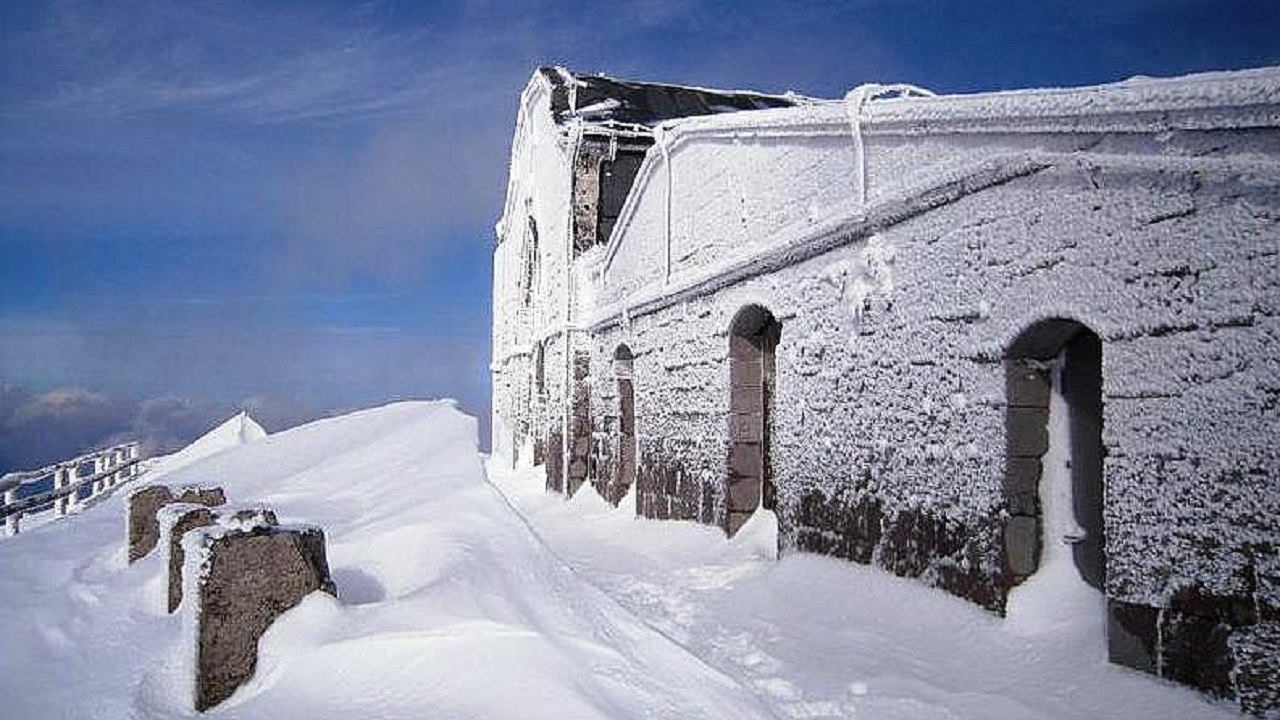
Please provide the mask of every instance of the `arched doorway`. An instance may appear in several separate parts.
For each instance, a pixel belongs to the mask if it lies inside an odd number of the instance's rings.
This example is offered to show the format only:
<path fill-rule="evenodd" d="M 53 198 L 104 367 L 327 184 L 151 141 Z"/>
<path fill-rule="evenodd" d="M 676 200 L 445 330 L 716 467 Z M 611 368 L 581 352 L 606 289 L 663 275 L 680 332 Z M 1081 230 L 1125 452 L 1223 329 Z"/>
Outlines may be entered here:
<path fill-rule="evenodd" d="M 758 305 L 748 305 L 739 311 L 732 322 L 729 335 L 730 391 L 730 426 L 728 470 L 727 532 L 732 537 L 758 507 L 773 509 L 776 496 L 772 468 L 771 427 L 773 408 L 775 370 L 775 351 L 780 339 L 781 325 L 769 310 Z"/>
<path fill-rule="evenodd" d="M 635 403 L 633 380 L 633 355 L 629 347 L 624 344 L 617 347 L 614 356 L 614 372 L 617 383 L 618 407 L 617 469 L 614 481 L 615 487 L 610 494 L 614 504 L 623 496 L 635 481 L 636 465 Z"/>
<path fill-rule="evenodd" d="M 1006 527 L 1005 548 L 1012 583 L 1016 585 L 1056 559 L 1072 563 L 1081 580 L 1099 590 L 1105 589 L 1106 567 L 1103 509 L 1104 505 L 1102 423 L 1102 343 L 1096 333 L 1074 320 L 1050 319 L 1035 324 L 1016 337 L 1006 353 L 1006 431 L 1007 453 L 1005 492 L 1011 517 Z"/>

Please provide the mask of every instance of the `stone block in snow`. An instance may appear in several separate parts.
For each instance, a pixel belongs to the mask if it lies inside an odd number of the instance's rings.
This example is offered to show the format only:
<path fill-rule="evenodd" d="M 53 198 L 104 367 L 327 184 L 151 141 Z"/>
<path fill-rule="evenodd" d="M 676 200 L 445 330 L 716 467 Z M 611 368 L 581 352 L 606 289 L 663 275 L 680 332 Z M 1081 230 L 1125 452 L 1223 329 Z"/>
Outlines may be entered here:
<path fill-rule="evenodd" d="M 160 528 L 156 518 L 161 507 L 175 502 L 192 503 L 213 507 L 225 504 L 225 495 L 222 489 L 217 487 L 184 487 L 173 489 L 160 485 L 149 485 L 131 492 L 127 501 L 128 560 L 130 564 L 144 557 L 154 549 L 160 539 Z"/>
<path fill-rule="evenodd" d="M 184 594 L 197 600 L 183 605 L 189 640 L 194 643 L 194 706 L 197 711 L 205 711 L 231 696 L 256 670 L 258 640 L 275 619 L 316 590 L 337 595 L 327 564 L 323 530 L 313 526 L 277 526 L 269 522 L 272 518 L 261 515 L 187 533 L 182 543 L 187 556 L 184 565 Z"/>

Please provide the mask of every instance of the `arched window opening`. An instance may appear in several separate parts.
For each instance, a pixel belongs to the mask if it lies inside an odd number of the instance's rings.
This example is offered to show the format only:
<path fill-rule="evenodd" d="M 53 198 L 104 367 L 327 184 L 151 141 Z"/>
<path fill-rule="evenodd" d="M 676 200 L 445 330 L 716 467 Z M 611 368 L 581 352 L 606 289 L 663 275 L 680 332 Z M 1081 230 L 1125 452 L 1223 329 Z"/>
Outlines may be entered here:
<path fill-rule="evenodd" d="M 545 376 L 544 353 L 544 345 L 541 341 L 534 344 L 533 353 L 533 371 L 534 387 L 536 392 L 539 397 L 545 394 Z"/>
<path fill-rule="evenodd" d="M 633 356 L 629 347 L 624 344 L 616 348 L 613 364 L 614 374 L 617 381 L 618 405 L 617 469 L 615 479 L 615 489 L 609 494 L 615 503 L 624 495 L 634 482 L 636 471 L 636 458 L 635 401 L 633 379 Z"/>
<path fill-rule="evenodd" d="M 525 242 L 525 255 L 523 259 L 524 266 L 522 279 L 524 287 L 523 302 L 525 306 L 529 306 L 532 302 L 538 275 L 538 267 L 540 258 L 539 251 L 539 240 L 536 219 L 530 214 L 527 218 L 527 226 Z"/>
<path fill-rule="evenodd" d="M 728 507 L 727 530 L 732 537 L 758 508 L 774 509 L 776 495 L 772 464 L 772 429 L 775 376 L 775 351 L 781 337 L 781 325 L 769 310 L 758 305 L 748 305 L 738 312 L 731 324 L 729 342 L 730 386 L 730 426 L 728 472 Z"/>
<path fill-rule="evenodd" d="M 1073 572 L 1088 585 L 1100 590 L 1105 586 L 1106 564 L 1103 512 L 1104 502 L 1102 424 L 1102 346 L 1100 338 L 1084 325 L 1068 319 L 1043 320 L 1024 331 L 1010 346 L 1006 355 L 1006 465 L 1005 492 L 1010 516 L 1005 535 L 1007 565 L 1014 585 L 1041 571 L 1050 572 L 1051 566 L 1065 573 Z"/>

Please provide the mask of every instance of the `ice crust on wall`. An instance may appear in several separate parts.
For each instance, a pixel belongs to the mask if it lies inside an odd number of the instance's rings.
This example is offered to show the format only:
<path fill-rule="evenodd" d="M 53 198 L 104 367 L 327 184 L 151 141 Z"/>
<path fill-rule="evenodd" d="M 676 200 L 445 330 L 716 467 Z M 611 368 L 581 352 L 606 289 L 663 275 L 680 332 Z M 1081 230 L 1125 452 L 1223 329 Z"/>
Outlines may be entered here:
<path fill-rule="evenodd" d="M 667 121 L 659 125 L 608 242 L 543 275 L 530 311 L 540 317 L 547 381 L 537 393 L 518 347 L 494 342 L 494 426 L 555 456 L 570 427 L 573 353 L 589 352 L 591 475 L 602 486 L 615 473 L 620 409 L 611 358 L 624 343 L 632 352 L 638 479 L 632 494 L 639 513 L 725 525 L 729 434 L 728 328 L 739 309 L 759 304 L 781 322 L 771 443 L 781 550 L 830 553 L 908 575 L 1000 612 L 1018 576 L 1007 565 L 1006 357 L 1015 339 L 1044 320 L 1065 319 L 1087 327 L 1101 338 L 1107 601 L 1155 610 L 1208 597 L 1188 614 L 1211 626 L 1228 605 L 1256 609 L 1241 616 L 1219 657 L 1261 657 L 1273 652 L 1280 591 L 1280 497 L 1272 480 L 1280 471 L 1275 397 L 1280 393 L 1280 132 L 1280 68 L 1070 89 L 835 102 Z M 542 210 L 567 219 L 573 169 L 565 162 L 547 176 L 513 175 L 513 197 L 554 197 Z M 532 134 L 516 143 L 575 149 L 575 130 Z M 508 313 L 494 313 L 496 335 L 524 333 Z M 495 288 L 495 307 L 513 302 L 509 288 Z M 496 256 L 516 259 L 509 232 Z M 570 236 L 556 237 L 561 257 L 569 258 Z"/>
<path fill-rule="evenodd" d="M 853 484 L 848 472 L 863 468 L 877 493 L 900 505 L 928 505 L 960 520 L 989 516 L 1001 500 L 999 481 L 1003 471 L 1003 349 L 1022 328 L 1044 317 L 1074 317 L 1100 334 L 1107 343 L 1105 440 L 1112 451 L 1108 472 L 1133 472 L 1131 456 L 1166 457 L 1169 464 L 1197 463 L 1211 474 L 1229 473 L 1248 457 L 1260 467 L 1275 467 L 1274 420 L 1259 419 L 1257 405 L 1276 372 L 1276 320 L 1260 289 L 1277 284 L 1273 248 L 1278 232 L 1266 213 L 1275 213 L 1280 172 L 1244 176 L 1201 169 L 1196 212 L 1148 225 L 1134 211 L 1161 202 L 1159 189 L 1133 183 L 1124 159 L 1097 156 L 1004 186 L 998 196 L 981 195 L 875 235 L 879 255 L 892 255 L 892 292 L 851 294 L 862 301 L 860 314 L 851 309 L 848 283 L 832 282 L 846 268 L 865 267 L 872 240 L 858 242 L 772 275 L 754 278 L 709 297 L 693 298 L 599 335 L 597 363 L 624 341 L 634 350 L 639 436 L 709 438 L 702 466 L 712 483 L 718 479 L 727 436 L 727 327 L 738 307 L 762 303 L 783 320 L 783 338 L 778 350 L 780 427 L 797 429 L 779 437 L 779 476 L 791 480 L 786 496 L 811 487 L 835 494 Z M 1186 546 L 1178 536 L 1238 537 L 1231 507 L 1249 513 L 1276 505 L 1275 494 L 1245 478 L 1229 492 L 1245 494 L 1222 515 L 1174 521 L 1192 507 L 1176 499 L 1182 492 L 1203 493 L 1218 485 L 1193 473 L 1178 481 L 1182 489 L 1118 481 L 1107 511 L 1117 533 L 1115 581 L 1172 565 L 1225 587 L 1235 561 L 1153 558 L 1149 554 Z M 1235 223 L 1241 214 L 1254 218 L 1218 243 L 1195 245 L 1224 221 Z M 1141 550 L 1126 551 L 1119 528 L 1144 526 Z M 1132 226 L 1124 247 L 1117 247 L 1101 230 Z M 1020 236 L 1027 218 L 1039 225 L 1048 241 Z M 1157 601 L 1168 591 L 1162 581 L 1135 596 Z M 1204 427 L 1232 443 L 1206 446 L 1201 440 Z M 610 395 L 608 378 L 596 384 L 602 399 Z M 1039 202 L 1045 195 L 1057 198 L 1052 211 Z M 1244 400 L 1222 405 L 1222 396 Z"/>
<path fill-rule="evenodd" d="M 608 370 L 614 350 L 625 342 L 634 352 L 637 434 L 642 463 L 679 457 L 677 486 L 699 486 L 690 515 L 713 521 L 723 512 L 723 470 L 727 447 L 727 328 L 737 309 L 754 302 L 770 309 L 784 324 L 778 359 L 776 475 L 782 479 L 782 544 L 794 545 L 794 510 L 804 494 L 880 498 L 889 513 L 922 508 L 976 535 L 968 558 L 940 559 L 922 578 L 975 561 L 993 577 L 1001 571 L 996 527 L 1003 503 L 1004 379 L 1001 357 L 1014 337 L 1038 320 L 1057 316 L 1080 321 L 1104 339 L 1108 509 L 1115 597 L 1158 605 L 1183 584 L 1200 581 L 1215 592 L 1239 591 L 1249 564 L 1278 565 L 1273 556 L 1252 557 L 1245 546 L 1279 542 L 1274 528 L 1258 527 L 1259 514 L 1280 511 L 1264 477 L 1280 465 L 1268 439 L 1280 430 L 1265 409 L 1277 375 L 1275 291 L 1280 138 L 1280 71 L 1268 70 L 1086 88 L 872 101 L 860 110 L 867 177 L 855 173 L 847 105 L 841 102 L 670 121 L 661 126 L 607 246 L 578 260 L 591 285 L 571 304 L 566 286 L 539 287 L 548 383 L 527 414 L 510 405 L 529 384 L 527 370 L 512 360 L 495 373 L 495 415 L 529 422 L 511 433 L 537 435 L 561 422 L 567 394 L 564 328 L 591 350 L 594 440 L 607 450 L 616 422 L 616 383 Z M 564 165 L 543 176 L 513 176 L 514 195 L 556 198 L 543 211 L 567 217 Z M 517 130 L 517 143 L 556 145 L 572 137 Z M 1208 557 L 1194 549 L 1202 542 L 1227 536 L 1233 549 Z M 867 204 L 851 203 L 859 179 L 867 185 Z M 520 323 L 497 322 L 494 333 L 522 332 Z M 546 308 L 574 308 L 567 320 L 552 319 Z M 1205 445 L 1203 429 L 1231 442 Z M 1269 602 L 1280 602 L 1279 590 L 1264 582 Z M 496 303 L 512 302 L 507 291 L 495 288 Z M 495 343 L 495 363 L 511 347 Z"/>
<path fill-rule="evenodd" d="M 494 392 L 492 447 L 508 456 L 513 435 L 528 435 L 531 421 L 543 427 L 561 422 L 564 408 L 547 404 L 550 397 L 565 397 L 565 335 L 560 331 L 569 320 L 571 278 L 569 265 L 571 248 L 569 163 L 567 141 L 547 110 L 550 87 L 545 81 L 532 83 L 522 95 L 512 150 L 511 171 L 505 208 L 497 227 L 499 242 L 494 254 L 494 313 L 507 319 L 494 325 L 493 350 L 495 381 L 502 389 Z M 531 381 L 534 370 L 535 346 L 543 344 L 544 390 L 539 394 Z M 517 418 L 531 419 L 514 428 L 507 420 Z M 526 265 L 536 261 L 537 273 L 526 275 Z M 539 302 L 525 303 L 527 295 L 540 298 Z M 536 258 L 532 256 L 536 226 Z M 531 278 L 534 288 L 526 287 Z"/>

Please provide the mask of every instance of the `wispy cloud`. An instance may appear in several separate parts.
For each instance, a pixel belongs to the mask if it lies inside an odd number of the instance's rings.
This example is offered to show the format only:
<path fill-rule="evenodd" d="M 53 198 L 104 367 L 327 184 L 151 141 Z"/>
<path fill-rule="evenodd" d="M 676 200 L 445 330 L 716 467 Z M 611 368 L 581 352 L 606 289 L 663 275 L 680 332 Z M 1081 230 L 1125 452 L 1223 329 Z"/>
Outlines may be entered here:
<path fill-rule="evenodd" d="M 280 430 L 324 414 L 317 407 L 268 395 L 248 397 L 237 403 L 194 400 L 176 395 L 162 395 L 135 400 L 94 392 L 75 386 L 60 387 L 41 393 L 10 384 L 0 384 L 0 474 L 14 470 L 33 469 L 97 448 L 128 441 L 140 441 L 145 456 L 170 452 L 182 447 L 239 409 L 247 409 L 270 430 Z"/>
<path fill-rule="evenodd" d="M 377 13 L 352 11 L 341 5 L 322 9 L 285 5 L 264 6 L 246 3 L 182 3 L 171 0 L 124 0 L 112 4 L 63 0 L 24 39 L 37 52 L 45 80 L 5 110 L 8 115 L 83 113 L 101 117 L 125 117 L 174 112 L 212 113 L 226 120 L 252 123 L 357 122 L 437 111 L 466 96 L 467 85 L 502 72 L 497 58 L 485 52 L 503 44 L 501 26 L 475 35 L 447 25 L 395 27 Z"/>

